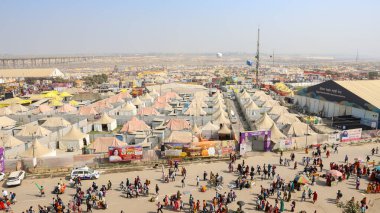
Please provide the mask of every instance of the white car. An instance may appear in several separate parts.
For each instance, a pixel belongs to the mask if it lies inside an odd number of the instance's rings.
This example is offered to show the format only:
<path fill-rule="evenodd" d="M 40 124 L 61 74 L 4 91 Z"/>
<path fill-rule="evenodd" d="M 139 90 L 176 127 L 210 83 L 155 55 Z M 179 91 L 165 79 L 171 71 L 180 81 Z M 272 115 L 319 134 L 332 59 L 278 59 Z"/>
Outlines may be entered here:
<path fill-rule="evenodd" d="M 86 166 L 85 167 L 77 168 L 73 169 L 70 176 L 72 179 L 76 177 L 80 177 L 82 180 L 85 179 L 98 179 L 100 177 L 100 173 L 98 171 L 91 169 Z"/>
<path fill-rule="evenodd" d="M 0 173 L 0 181 L 3 181 L 5 176 L 5 174 L 1 172 Z"/>
<path fill-rule="evenodd" d="M 20 170 L 22 171 L 17 171 L 11 172 L 7 179 L 6 184 L 8 186 L 16 186 L 21 185 L 22 182 L 25 177 L 25 171 L 24 171 Z"/>

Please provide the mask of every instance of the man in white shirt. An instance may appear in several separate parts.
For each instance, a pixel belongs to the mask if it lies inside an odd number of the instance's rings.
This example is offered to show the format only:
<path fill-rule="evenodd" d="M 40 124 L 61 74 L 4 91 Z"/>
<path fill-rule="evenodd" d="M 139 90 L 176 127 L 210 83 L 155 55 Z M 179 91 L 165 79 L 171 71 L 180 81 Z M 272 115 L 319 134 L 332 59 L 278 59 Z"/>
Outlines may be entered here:
<path fill-rule="evenodd" d="M 2 190 L 2 194 L 4 198 L 7 198 L 8 194 L 9 193 L 5 190 Z"/>

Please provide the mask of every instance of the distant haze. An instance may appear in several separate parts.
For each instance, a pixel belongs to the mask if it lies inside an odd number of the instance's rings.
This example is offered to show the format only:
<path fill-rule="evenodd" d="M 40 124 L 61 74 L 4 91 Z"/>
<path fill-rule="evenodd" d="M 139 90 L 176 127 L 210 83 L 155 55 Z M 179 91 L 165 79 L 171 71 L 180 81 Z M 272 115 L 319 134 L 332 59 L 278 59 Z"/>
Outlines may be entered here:
<path fill-rule="evenodd" d="M 269 54 L 274 50 L 278 54 L 299 54 L 323 56 L 355 56 L 358 48 L 360 56 L 380 57 L 380 1 L 374 0 L 296 0 L 292 1 L 288 0 L 245 0 L 140 0 L 129 1 L 103 0 L 64 0 L 60 1 L 42 0 L 37 1 L 25 0 L 2 0 L 0 4 L 0 55 L 38 55 L 61 54 L 100 54 L 123 53 L 199 53 L 234 52 L 256 52 L 257 27 L 261 28 L 261 50 Z"/>

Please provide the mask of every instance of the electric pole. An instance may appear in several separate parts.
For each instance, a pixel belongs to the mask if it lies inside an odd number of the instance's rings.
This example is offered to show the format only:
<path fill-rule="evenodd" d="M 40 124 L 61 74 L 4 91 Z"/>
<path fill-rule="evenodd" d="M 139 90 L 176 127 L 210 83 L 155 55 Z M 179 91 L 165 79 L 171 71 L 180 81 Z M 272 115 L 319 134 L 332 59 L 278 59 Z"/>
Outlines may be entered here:
<path fill-rule="evenodd" d="M 258 31 L 257 46 L 256 61 L 256 84 L 257 88 L 260 88 L 259 83 L 259 57 L 260 59 L 259 53 L 259 49 L 260 45 L 259 42 L 260 34 L 260 30 L 258 27 Z"/>

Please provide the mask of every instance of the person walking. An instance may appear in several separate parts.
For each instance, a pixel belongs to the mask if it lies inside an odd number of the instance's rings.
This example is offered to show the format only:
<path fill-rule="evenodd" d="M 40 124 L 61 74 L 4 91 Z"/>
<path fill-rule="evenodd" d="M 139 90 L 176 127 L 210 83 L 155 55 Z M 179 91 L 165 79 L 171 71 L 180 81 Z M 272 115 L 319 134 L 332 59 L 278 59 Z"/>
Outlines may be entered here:
<path fill-rule="evenodd" d="M 305 201 L 306 199 L 306 194 L 305 189 L 302 193 L 301 202 Z"/>
<path fill-rule="evenodd" d="M 183 189 L 185 186 L 185 177 L 181 180 L 181 184 L 183 185 L 181 185 Z"/>
<path fill-rule="evenodd" d="M 158 201 L 157 208 L 157 213 L 161 212 L 162 213 L 164 212 L 162 211 L 163 207 L 161 203 L 159 202 Z"/>
<path fill-rule="evenodd" d="M 160 194 L 159 193 L 159 189 L 158 184 L 156 184 L 155 189 L 156 195 Z"/>
<path fill-rule="evenodd" d="M 314 191 L 313 196 L 313 204 L 317 201 L 318 195 L 316 191 Z"/>
<path fill-rule="evenodd" d="M 199 187 L 200 179 L 198 175 L 197 175 L 196 179 L 197 185 L 197 187 Z"/>
<path fill-rule="evenodd" d="M 348 155 L 345 155 L 345 163 L 348 163 Z"/>

